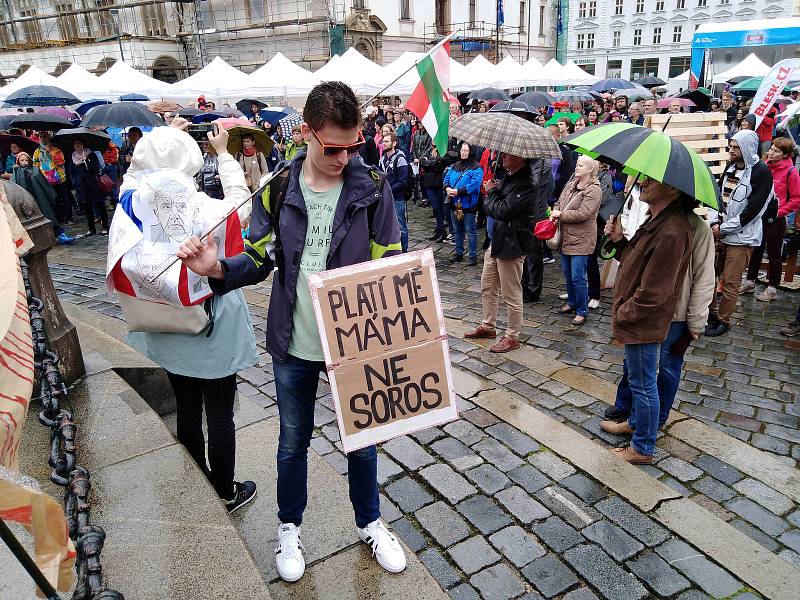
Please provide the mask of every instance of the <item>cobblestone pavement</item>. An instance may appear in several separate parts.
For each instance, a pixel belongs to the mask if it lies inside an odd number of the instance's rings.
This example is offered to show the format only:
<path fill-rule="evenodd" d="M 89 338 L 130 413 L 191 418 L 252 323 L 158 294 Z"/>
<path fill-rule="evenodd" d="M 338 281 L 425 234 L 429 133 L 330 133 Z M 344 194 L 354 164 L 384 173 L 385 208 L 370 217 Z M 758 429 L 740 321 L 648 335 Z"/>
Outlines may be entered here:
<path fill-rule="evenodd" d="M 686 600 L 735 597 L 743 600 L 759 596 L 728 571 L 549 448 L 476 405 L 473 397 L 459 398 L 463 419 L 440 428 L 433 428 L 383 444 L 378 458 L 384 517 L 454 599 L 495 598 L 635 599 L 653 596 Z M 791 381 L 800 369 L 797 351 L 785 347 L 776 330 L 794 315 L 796 301 L 791 293 L 781 293 L 780 301 L 767 305 L 745 297 L 735 329 L 721 339 L 702 338 L 690 349 L 676 409 L 795 466 L 800 450 L 798 387 Z M 786 561 L 800 567 L 800 512 L 795 501 L 750 475 L 670 435 L 660 435 L 655 464 L 640 469 L 709 510 Z M 518 394 L 541 412 L 608 448 L 624 441 L 598 429 L 606 403 L 567 384 L 541 375 L 521 364 L 450 335 L 452 364 L 497 388 Z M 608 297 L 579 332 L 556 312 L 562 276 L 555 265 L 546 266 L 543 302 L 525 306 L 524 341 L 530 349 L 615 383 L 621 371 L 622 349 L 610 344 Z M 446 262 L 452 245 L 437 245 L 438 275 L 446 316 L 470 326 L 480 320 L 479 268 Z M 102 270 L 53 263 L 50 268 L 62 299 L 121 319 L 121 309 L 104 294 Z M 267 303 L 250 304 L 262 356 L 260 365 L 240 372 L 239 393 L 274 413 L 275 385 L 270 359 L 264 350 Z M 348 465 L 340 447 L 330 390 L 321 382 L 312 447 L 343 476 Z M 433 227 L 427 210 L 411 210 L 411 237 L 419 248 Z M 104 259 L 102 238 L 85 240 L 87 257 Z"/>

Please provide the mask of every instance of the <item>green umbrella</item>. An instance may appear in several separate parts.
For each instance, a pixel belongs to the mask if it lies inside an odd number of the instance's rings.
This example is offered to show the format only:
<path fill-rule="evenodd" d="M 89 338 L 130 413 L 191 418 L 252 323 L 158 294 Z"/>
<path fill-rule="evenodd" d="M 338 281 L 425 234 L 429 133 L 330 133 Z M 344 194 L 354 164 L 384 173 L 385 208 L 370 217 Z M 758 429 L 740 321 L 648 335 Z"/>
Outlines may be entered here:
<path fill-rule="evenodd" d="M 756 92 L 760 86 L 763 80 L 763 77 L 751 77 L 733 86 L 731 90 L 736 93 L 749 92 Z"/>
<path fill-rule="evenodd" d="M 706 164 L 699 155 L 682 143 L 658 131 L 628 123 L 619 122 L 600 125 L 582 130 L 567 137 L 564 142 L 573 147 L 580 153 L 608 162 L 621 165 L 625 173 L 632 176 L 645 176 L 678 189 L 707 206 L 717 210 L 719 191 L 717 183 Z"/>
<path fill-rule="evenodd" d="M 569 118 L 574 124 L 581 115 L 580 113 L 568 112 L 555 112 L 545 124 L 546 125 L 552 125 L 557 123 L 560 118 L 565 117 Z"/>

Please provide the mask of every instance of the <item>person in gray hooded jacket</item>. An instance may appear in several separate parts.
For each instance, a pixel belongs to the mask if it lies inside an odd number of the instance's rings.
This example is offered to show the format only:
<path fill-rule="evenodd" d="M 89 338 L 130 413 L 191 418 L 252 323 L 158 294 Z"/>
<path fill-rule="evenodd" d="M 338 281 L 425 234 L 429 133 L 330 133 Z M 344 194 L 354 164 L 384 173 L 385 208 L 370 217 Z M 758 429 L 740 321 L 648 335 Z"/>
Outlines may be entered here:
<path fill-rule="evenodd" d="M 718 240 L 717 253 L 717 264 L 721 266 L 722 298 L 712 306 L 705 334 L 711 336 L 721 336 L 730 329 L 731 317 L 736 308 L 742 274 L 747 267 L 754 248 L 760 245 L 763 232 L 761 218 L 767 207 L 773 188 L 773 178 L 768 167 L 758 156 L 758 138 L 755 132 L 750 130 L 739 130 L 729 142 L 730 161 L 720 178 L 721 199 L 719 211 L 709 210 L 709 220 L 714 236 Z"/>

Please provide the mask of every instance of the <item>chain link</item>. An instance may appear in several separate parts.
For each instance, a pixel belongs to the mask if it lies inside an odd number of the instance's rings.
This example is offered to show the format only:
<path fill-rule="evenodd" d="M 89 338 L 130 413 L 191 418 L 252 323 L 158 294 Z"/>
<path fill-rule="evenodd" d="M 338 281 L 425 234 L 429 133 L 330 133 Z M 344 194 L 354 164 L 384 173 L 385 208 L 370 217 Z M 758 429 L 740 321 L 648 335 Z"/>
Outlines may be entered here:
<path fill-rule="evenodd" d="M 76 463 L 76 438 L 77 428 L 71 412 L 61 406 L 68 393 L 62 376 L 58 368 L 59 358 L 51 349 L 44 327 L 43 302 L 32 294 L 27 269 L 23 269 L 32 333 L 38 397 L 41 407 L 38 418 L 41 424 L 50 429 L 50 447 L 48 463 L 53 468 L 50 477 L 52 482 L 64 488 L 64 509 L 70 537 L 75 543 L 77 554 L 75 566 L 77 574 L 76 588 L 72 596 L 73 600 L 124 600 L 123 593 L 108 589 L 103 582 L 101 556 L 106 534 L 102 528 L 90 523 L 90 499 L 91 484 L 89 471 Z"/>

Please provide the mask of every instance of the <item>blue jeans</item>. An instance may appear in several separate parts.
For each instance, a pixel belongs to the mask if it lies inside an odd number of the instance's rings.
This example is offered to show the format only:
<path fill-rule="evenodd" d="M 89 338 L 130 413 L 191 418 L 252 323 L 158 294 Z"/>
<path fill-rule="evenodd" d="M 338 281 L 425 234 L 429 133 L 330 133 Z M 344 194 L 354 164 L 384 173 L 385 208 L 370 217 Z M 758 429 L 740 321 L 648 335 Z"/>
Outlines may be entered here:
<path fill-rule="evenodd" d="M 576 310 L 576 315 L 586 317 L 588 313 L 588 301 L 587 256 L 581 255 L 570 256 L 562 253 L 560 256 L 562 269 L 566 285 L 568 297 L 567 303 Z"/>
<path fill-rule="evenodd" d="M 437 187 L 427 187 L 423 189 L 424 197 L 428 200 L 433 210 L 436 221 L 436 226 L 435 231 L 438 232 L 446 233 L 448 228 L 447 228 L 445 220 L 445 211 L 443 193 L 441 189 Z"/>
<path fill-rule="evenodd" d="M 469 249 L 469 258 L 477 258 L 477 238 L 476 217 L 476 213 L 465 213 L 462 220 L 457 220 L 452 212 L 452 220 L 454 228 L 455 254 L 462 257 L 464 253 L 464 249 L 465 233 L 468 237 Z"/>
<path fill-rule="evenodd" d="M 674 343 L 681 339 L 689 329 L 686 322 L 673 321 L 670 326 L 666 339 L 661 344 L 660 349 L 657 382 L 660 406 L 659 411 L 659 428 L 667 421 L 675 399 L 681 378 L 682 367 L 684 359 L 683 354 L 676 356 L 669 352 Z M 625 413 L 631 413 L 632 395 L 628 379 L 627 365 L 623 362 L 623 376 L 618 386 L 615 404 L 616 408 Z"/>
<path fill-rule="evenodd" d="M 395 210 L 397 217 L 401 235 L 401 245 L 403 253 L 408 251 L 408 229 L 406 217 L 406 204 L 405 200 L 395 200 L 394 202 Z"/>
<path fill-rule="evenodd" d="M 638 453 L 650 456 L 654 454 L 660 406 L 657 382 L 657 372 L 659 343 L 649 343 L 645 344 L 625 344 L 625 363 L 627 370 L 627 379 L 632 397 L 632 411 L 628 421 L 630 427 L 634 429 L 631 445 Z"/>
<path fill-rule="evenodd" d="M 324 363 L 308 361 L 288 355 L 285 363 L 273 361 L 280 423 L 280 431 L 277 455 L 277 488 L 278 518 L 283 523 L 292 523 L 299 527 L 307 502 L 307 454 L 314 428 L 314 412 L 319 374 L 325 367 Z M 377 453 L 374 445 L 347 454 L 349 495 L 354 509 L 356 524 L 361 529 L 380 517 L 377 477 Z"/>

